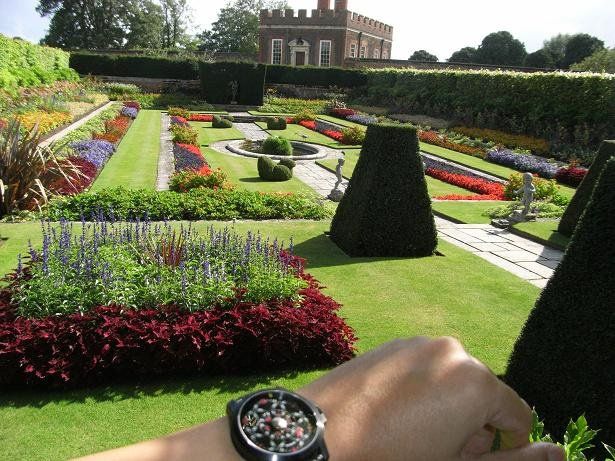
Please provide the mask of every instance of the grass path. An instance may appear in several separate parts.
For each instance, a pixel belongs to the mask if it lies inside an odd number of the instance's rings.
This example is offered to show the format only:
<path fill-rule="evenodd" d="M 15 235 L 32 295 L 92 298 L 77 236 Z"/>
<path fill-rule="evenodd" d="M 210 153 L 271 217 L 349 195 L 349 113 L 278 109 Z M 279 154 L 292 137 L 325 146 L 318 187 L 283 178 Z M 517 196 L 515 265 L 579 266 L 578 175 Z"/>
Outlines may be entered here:
<path fill-rule="evenodd" d="M 142 110 L 120 143 L 117 150 L 105 166 L 91 188 L 93 192 L 106 188 L 122 186 L 133 189 L 145 188 L 154 189 L 157 175 L 157 167 L 160 148 L 160 140 L 161 120 L 160 111 L 152 110 Z"/>
<path fill-rule="evenodd" d="M 238 222 L 234 227 L 240 232 L 260 230 L 263 234 L 287 240 L 293 235 L 297 254 L 308 258 L 308 271 L 328 287 L 325 291 L 344 305 L 340 313 L 356 331 L 360 354 L 394 338 L 415 335 L 451 335 L 461 339 L 471 352 L 484 361 L 497 373 L 502 373 L 514 342 L 539 292 L 537 288 L 465 251 L 442 241 L 439 248 L 445 257 L 417 258 L 348 258 L 322 233 L 329 228 L 330 222 Z M 0 459 L 13 461 L 64 459 L 130 443 L 175 431 L 223 415 L 226 402 L 233 396 L 266 386 L 284 386 L 294 390 L 323 372 L 309 371 L 247 377 L 197 377 L 148 379 L 141 383 L 126 383 L 89 389 L 59 392 L 13 391 L 0 393 L 0 432 L 2 439 Z M 9 238 L 0 248 L 0 261 L 14 260 L 18 248 L 25 250 L 29 238 L 36 247 L 41 242 L 38 222 L 21 224 L 0 224 L 0 234 Z M 197 221 L 195 227 L 202 230 L 209 224 Z"/>

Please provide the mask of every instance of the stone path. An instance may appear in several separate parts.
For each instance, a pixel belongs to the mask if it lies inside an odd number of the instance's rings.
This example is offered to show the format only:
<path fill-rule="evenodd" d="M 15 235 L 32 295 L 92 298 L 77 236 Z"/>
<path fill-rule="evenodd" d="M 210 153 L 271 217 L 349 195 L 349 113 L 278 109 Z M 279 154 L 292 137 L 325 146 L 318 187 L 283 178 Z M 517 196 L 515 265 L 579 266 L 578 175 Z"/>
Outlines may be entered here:
<path fill-rule="evenodd" d="M 515 275 L 528 281 L 534 285 L 543 288 L 563 257 L 563 252 L 537 243 L 512 233 L 504 229 L 499 229 L 488 224 L 457 224 L 436 216 L 436 225 L 438 230 L 439 238 L 471 252 L 493 264 Z"/>
<path fill-rule="evenodd" d="M 245 138 L 249 140 L 263 140 L 267 138 L 268 134 L 257 125 L 254 123 L 239 123 L 237 122 L 232 125 L 244 134 Z"/>
<path fill-rule="evenodd" d="M 97 116 L 102 112 L 112 106 L 114 102 L 109 100 L 106 104 L 92 112 L 86 116 L 68 126 L 39 144 L 42 148 L 48 146 L 52 143 L 59 140 L 65 136 L 69 133 L 77 129 L 82 126 L 86 123 L 93 118 Z"/>
<path fill-rule="evenodd" d="M 313 189 L 320 195 L 324 197 L 327 197 L 334 187 L 337 180 L 336 175 L 313 162 L 307 161 L 299 161 L 293 171 L 293 175 L 305 183 Z M 339 189 L 345 192 L 348 182 L 345 178 L 339 188 Z"/>
<path fill-rule="evenodd" d="M 169 190 L 169 180 L 174 171 L 174 161 L 172 137 L 170 130 L 170 118 L 167 113 L 162 113 L 160 142 L 160 150 L 158 162 L 158 168 L 156 186 L 156 190 L 159 191 Z"/>

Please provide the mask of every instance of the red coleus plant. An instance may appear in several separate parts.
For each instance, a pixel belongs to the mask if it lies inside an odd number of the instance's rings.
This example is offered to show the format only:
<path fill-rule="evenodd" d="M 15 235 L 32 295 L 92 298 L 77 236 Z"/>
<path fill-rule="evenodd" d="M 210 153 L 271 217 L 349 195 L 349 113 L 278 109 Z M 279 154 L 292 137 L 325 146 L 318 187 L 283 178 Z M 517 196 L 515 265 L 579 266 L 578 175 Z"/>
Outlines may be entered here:
<path fill-rule="evenodd" d="M 504 185 L 499 183 L 476 178 L 460 174 L 452 173 L 434 168 L 427 168 L 425 172 L 427 175 L 450 184 L 475 192 L 481 195 L 493 197 L 485 200 L 505 200 L 504 189 Z"/>
<path fill-rule="evenodd" d="M 299 126 L 300 125 L 313 131 L 317 130 L 316 129 L 316 122 L 312 120 L 303 120 L 299 122 Z"/>
<path fill-rule="evenodd" d="M 348 108 L 335 108 L 330 110 L 330 114 L 336 117 L 345 119 L 349 116 L 355 115 L 357 113 L 353 110 Z"/>
<path fill-rule="evenodd" d="M 557 182 L 575 187 L 579 185 L 582 181 L 586 175 L 588 170 L 584 168 L 571 165 L 570 166 L 561 168 L 556 172 L 555 178 Z"/>
<path fill-rule="evenodd" d="M 97 174 L 97 168 L 93 163 L 79 156 L 72 156 L 60 161 L 61 165 L 68 168 L 63 169 L 68 172 L 65 176 L 61 176 L 52 181 L 47 188 L 53 192 L 62 195 L 74 195 L 83 191 L 90 186 Z M 76 171 L 72 170 L 73 167 Z"/>
<path fill-rule="evenodd" d="M 189 118 L 188 119 L 189 121 L 202 122 L 212 122 L 213 120 L 213 115 L 209 114 L 190 114 Z"/>
<path fill-rule="evenodd" d="M 12 305 L 10 288 L 0 292 L 0 386 L 72 387 L 96 384 L 114 379 L 185 373 L 211 374 L 258 372 L 285 369 L 299 369 L 334 366 L 353 357 L 356 338 L 352 329 L 335 313 L 341 306 L 320 291 L 320 284 L 308 274 L 300 273 L 309 285 L 300 291 L 301 299 L 298 305 L 290 300 L 274 300 L 258 304 L 242 301 L 242 293 L 238 291 L 233 308 L 212 307 L 206 310 L 191 312 L 165 305 L 159 309 L 130 309 L 120 306 L 100 306 L 87 313 L 41 318 L 25 318 L 16 316 L 16 306 Z M 290 264 L 300 264 L 296 258 Z"/>
<path fill-rule="evenodd" d="M 342 142 L 344 136 L 342 132 L 334 130 L 325 130 L 321 133 L 339 142 Z"/>

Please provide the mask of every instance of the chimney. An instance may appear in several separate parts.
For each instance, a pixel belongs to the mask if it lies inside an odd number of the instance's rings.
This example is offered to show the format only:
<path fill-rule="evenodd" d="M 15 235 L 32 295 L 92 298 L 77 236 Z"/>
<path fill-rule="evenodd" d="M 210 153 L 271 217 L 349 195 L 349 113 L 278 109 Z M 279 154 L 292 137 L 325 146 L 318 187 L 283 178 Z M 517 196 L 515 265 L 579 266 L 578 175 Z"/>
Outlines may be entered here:
<path fill-rule="evenodd" d="M 320 10 L 329 10 L 330 8 L 330 0 L 318 0 L 318 4 L 317 9 Z"/>
<path fill-rule="evenodd" d="M 348 10 L 348 0 L 335 0 L 335 11 L 344 11 Z"/>

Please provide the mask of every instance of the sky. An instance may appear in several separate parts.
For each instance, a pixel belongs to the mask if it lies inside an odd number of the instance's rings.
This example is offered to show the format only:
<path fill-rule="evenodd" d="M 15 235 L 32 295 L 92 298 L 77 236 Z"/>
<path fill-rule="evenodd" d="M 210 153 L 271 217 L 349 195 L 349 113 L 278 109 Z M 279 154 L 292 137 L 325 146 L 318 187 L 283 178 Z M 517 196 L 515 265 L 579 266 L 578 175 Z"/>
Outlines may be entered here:
<path fill-rule="evenodd" d="M 393 59 L 407 59 L 415 50 L 424 49 L 434 54 L 441 60 L 445 60 L 455 51 L 466 46 L 478 46 L 484 36 L 494 31 L 507 30 L 524 43 L 529 53 L 541 48 L 543 41 L 559 33 L 588 33 L 602 39 L 607 47 L 615 47 L 615 0 L 525 0 L 505 1 L 483 0 L 432 0 L 428 2 L 389 0 L 347 0 L 350 10 L 394 26 Z M 0 33 L 10 36 L 18 36 L 37 43 L 45 34 L 49 22 L 48 18 L 41 18 L 35 11 L 38 0 L 0 0 Z M 200 32 L 214 21 L 220 8 L 226 4 L 228 0 L 189 0 L 193 9 L 192 32 Z M 315 9 L 317 0 L 287 0 L 294 9 Z"/>

